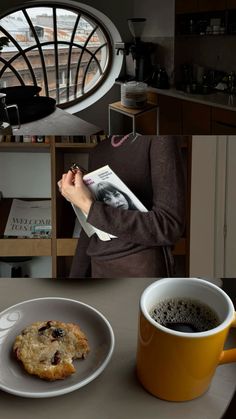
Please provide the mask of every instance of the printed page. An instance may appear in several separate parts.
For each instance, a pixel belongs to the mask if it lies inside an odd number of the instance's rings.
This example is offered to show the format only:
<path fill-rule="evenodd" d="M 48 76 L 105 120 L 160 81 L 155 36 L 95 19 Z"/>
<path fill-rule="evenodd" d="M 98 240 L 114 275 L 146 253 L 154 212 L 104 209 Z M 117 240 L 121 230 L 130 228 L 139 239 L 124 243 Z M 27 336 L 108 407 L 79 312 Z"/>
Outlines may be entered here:
<path fill-rule="evenodd" d="M 83 178 L 85 183 L 94 194 L 95 199 L 100 200 L 99 194 L 103 191 L 104 198 L 102 201 L 109 205 L 127 209 L 135 209 L 144 212 L 148 211 L 145 207 L 135 195 L 113 171 L 108 165 L 105 166 L 87 174 Z M 102 241 L 107 241 L 117 237 L 105 232 L 101 231 L 87 222 L 87 217 L 79 208 L 72 204 L 72 206 L 83 229 L 90 238 L 95 232 Z M 108 199 L 108 195 L 112 195 L 112 199 Z"/>
<path fill-rule="evenodd" d="M 24 237 L 33 238 L 35 229 L 37 226 L 37 231 L 41 226 L 45 233 L 45 237 L 48 237 L 51 231 L 51 200 L 33 201 L 25 201 L 17 199 L 13 199 L 12 204 L 8 218 L 4 233 L 4 236 Z"/>
<path fill-rule="evenodd" d="M 117 190 L 120 194 L 125 193 L 129 200 L 128 205 L 130 205 L 132 209 L 136 209 L 146 213 L 147 210 L 143 204 L 127 186 L 114 172 L 108 165 L 105 166 L 87 174 L 82 178 L 86 184 L 94 194 L 97 199 L 99 192 L 98 192 L 102 187 L 105 192 L 106 186 L 110 190 Z"/>

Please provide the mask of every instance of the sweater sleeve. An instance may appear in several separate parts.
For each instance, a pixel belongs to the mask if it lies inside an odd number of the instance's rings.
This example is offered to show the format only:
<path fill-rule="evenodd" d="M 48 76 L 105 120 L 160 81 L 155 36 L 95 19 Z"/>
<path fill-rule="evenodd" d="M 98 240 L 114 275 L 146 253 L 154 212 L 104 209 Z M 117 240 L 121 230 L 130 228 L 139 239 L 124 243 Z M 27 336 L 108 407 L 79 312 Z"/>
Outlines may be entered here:
<path fill-rule="evenodd" d="M 146 182 L 152 182 L 153 198 L 152 208 L 146 212 L 142 212 L 135 210 L 123 210 L 119 208 L 114 208 L 96 200 L 92 205 L 88 217 L 88 221 L 96 227 L 118 237 L 123 240 L 133 243 L 151 246 L 157 246 L 172 245 L 180 238 L 183 233 L 185 224 L 185 183 L 182 157 L 178 139 L 174 137 L 156 137 L 151 143 L 149 155 L 150 163 L 150 177 Z"/>

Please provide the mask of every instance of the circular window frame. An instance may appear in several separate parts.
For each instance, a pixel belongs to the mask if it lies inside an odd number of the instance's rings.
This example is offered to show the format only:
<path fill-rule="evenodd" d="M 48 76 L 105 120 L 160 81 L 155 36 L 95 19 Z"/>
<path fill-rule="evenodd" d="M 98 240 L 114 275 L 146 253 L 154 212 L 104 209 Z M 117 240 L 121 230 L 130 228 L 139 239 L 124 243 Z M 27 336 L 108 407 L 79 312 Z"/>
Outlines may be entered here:
<path fill-rule="evenodd" d="M 113 46 L 116 41 L 121 41 L 120 35 L 116 27 L 106 15 L 91 6 L 83 4 L 80 2 L 68 1 L 67 3 L 60 1 L 40 0 L 34 3 L 32 2 L 25 2 L 20 6 L 14 7 L 1 14 L 0 20 L 18 11 L 19 11 L 41 7 L 50 7 L 55 10 L 60 9 L 64 9 L 86 18 L 94 23 L 102 32 L 107 43 L 107 49 L 108 53 L 107 64 L 104 72 L 98 81 L 89 91 L 84 93 L 77 98 L 61 103 L 57 103 L 57 107 L 67 110 L 71 113 L 80 111 L 93 104 L 108 92 L 114 83 L 116 78 L 119 74 L 123 63 L 123 57 L 115 55 Z M 56 49 L 55 45 L 66 43 L 71 50 L 73 44 L 68 41 L 61 42 L 57 40 L 49 43 L 54 45 L 54 57 Z M 35 41 L 35 47 L 38 47 L 36 40 Z M 82 52 L 87 50 L 82 47 Z M 59 64 L 57 70 L 59 75 Z M 96 12 L 98 16 L 94 16 Z M 8 32 L 6 30 L 6 37 Z M 25 54 L 18 54 L 25 56 Z"/>

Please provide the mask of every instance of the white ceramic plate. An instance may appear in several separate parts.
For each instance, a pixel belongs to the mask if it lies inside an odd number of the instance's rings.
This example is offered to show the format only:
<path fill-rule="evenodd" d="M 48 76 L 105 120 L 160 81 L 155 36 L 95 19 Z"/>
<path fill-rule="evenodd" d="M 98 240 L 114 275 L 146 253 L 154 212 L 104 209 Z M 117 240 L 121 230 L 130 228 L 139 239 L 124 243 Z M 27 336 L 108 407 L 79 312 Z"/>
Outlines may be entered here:
<path fill-rule="evenodd" d="M 98 311 L 94 308 L 86 304 L 75 300 L 53 297 L 48 297 L 24 301 L 9 308 L 0 313 L 0 389 L 19 396 L 35 398 L 53 397 L 74 391 L 84 386 L 96 378 L 104 369 L 107 365 L 112 355 L 114 348 L 114 334 L 111 326 L 107 319 Z M 36 321 L 42 320 L 55 320 L 78 323 L 87 336 L 90 347 L 90 352 L 86 359 L 75 360 L 74 365 L 77 371 L 66 379 L 49 382 L 42 380 L 25 372 L 21 364 L 14 357 L 12 353 L 12 346 L 16 336 L 28 325 Z"/>

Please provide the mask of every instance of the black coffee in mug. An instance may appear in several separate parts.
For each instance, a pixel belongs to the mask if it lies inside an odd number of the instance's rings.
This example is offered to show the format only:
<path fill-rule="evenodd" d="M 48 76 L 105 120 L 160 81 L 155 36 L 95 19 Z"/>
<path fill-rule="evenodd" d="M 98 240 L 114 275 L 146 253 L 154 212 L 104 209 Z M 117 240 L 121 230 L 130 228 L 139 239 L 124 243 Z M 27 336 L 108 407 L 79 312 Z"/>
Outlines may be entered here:
<path fill-rule="evenodd" d="M 207 331 L 216 327 L 221 323 L 216 313 L 207 305 L 197 300 L 186 298 L 171 298 L 159 302 L 150 314 L 155 321 L 161 325 L 173 330 L 188 333 L 194 333 Z"/>

